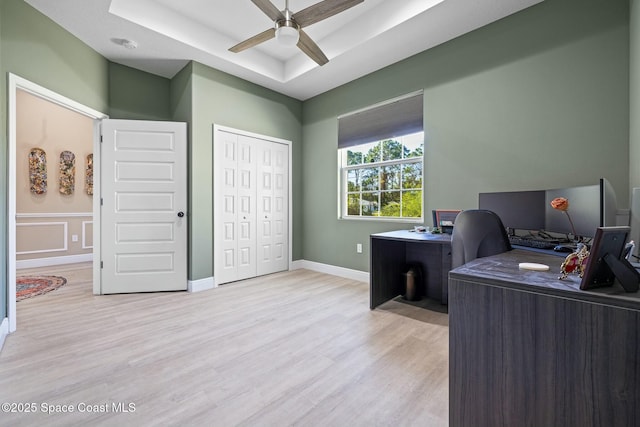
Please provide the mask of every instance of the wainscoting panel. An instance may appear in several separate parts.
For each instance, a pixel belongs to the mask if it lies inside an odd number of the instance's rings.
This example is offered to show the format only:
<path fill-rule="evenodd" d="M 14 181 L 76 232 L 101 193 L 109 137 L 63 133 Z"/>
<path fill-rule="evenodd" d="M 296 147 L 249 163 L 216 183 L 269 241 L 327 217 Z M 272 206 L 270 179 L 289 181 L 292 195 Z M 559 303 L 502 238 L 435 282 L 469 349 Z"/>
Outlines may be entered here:
<path fill-rule="evenodd" d="M 93 249 L 93 221 L 82 221 L 82 249 Z"/>
<path fill-rule="evenodd" d="M 69 213 L 20 213 L 16 215 L 16 260 L 19 264 L 25 262 L 30 265 L 34 262 L 38 265 L 43 264 L 38 260 L 44 260 L 44 265 L 49 265 L 48 260 L 56 259 L 54 266 L 64 259 L 74 262 L 79 259 L 85 260 L 91 257 L 93 250 L 93 216 L 91 212 L 71 212 Z"/>
<path fill-rule="evenodd" d="M 16 240 L 17 255 L 30 254 L 35 254 L 51 252 L 66 252 L 68 247 L 67 242 L 68 226 L 68 222 L 36 222 L 32 223 L 17 223 Z"/>

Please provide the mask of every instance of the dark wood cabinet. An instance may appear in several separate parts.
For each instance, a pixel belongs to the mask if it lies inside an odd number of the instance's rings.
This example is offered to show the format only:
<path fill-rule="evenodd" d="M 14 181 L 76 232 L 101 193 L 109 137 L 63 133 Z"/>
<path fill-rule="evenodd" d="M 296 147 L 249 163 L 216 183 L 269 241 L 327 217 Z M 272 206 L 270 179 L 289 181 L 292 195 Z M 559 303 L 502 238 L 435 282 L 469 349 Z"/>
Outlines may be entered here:
<path fill-rule="evenodd" d="M 419 287 L 422 296 L 445 303 L 447 299 L 447 287 L 448 273 L 451 267 L 451 252 L 450 235 L 442 234 L 417 233 L 405 230 L 389 232 L 370 235 L 371 254 L 370 273 L 370 308 L 373 309 L 379 305 L 391 299 L 404 294 L 405 290 L 404 273 L 412 266 L 418 266 L 421 272 Z"/>
<path fill-rule="evenodd" d="M 565 281 L 558 280 L 561 258 L 542 254 L 515 250 L 504 254 L 475 260 L 450 272 L 449 289 L 450 367 L 450 426 L 510 426 L 640 426 L 640 294 L 625 294 L 619 286 L 590 291 L 580 291 L 578 276 L 571 276 Z M 518 262 L 535 262 L 549 265 L 551 269 L 546 272 L 519 270 Z"/>

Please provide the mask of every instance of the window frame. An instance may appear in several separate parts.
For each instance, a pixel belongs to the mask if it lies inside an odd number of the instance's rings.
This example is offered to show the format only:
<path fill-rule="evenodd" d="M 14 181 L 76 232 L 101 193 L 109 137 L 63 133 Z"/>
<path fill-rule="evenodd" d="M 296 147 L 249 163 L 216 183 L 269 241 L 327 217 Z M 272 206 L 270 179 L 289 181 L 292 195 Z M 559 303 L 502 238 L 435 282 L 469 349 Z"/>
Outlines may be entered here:
<path fill-rule="evenodd" d="M 424 131 L 399 136 L 392 138 L 387 138 L 377 141 L 371 141 L 380 144 L 387 140 L 398 140 L 404 145 L 402 140 L 405 136 L 422 133 L 422 155 L 400 159 L 384 160 L 368 163 L 362 163 L 355 165 L 347 165 L 347 151 L 353 151 L 353 148 L 362 145 L 367 145 L 371 143 L 365 143 L 342 148 L 337 150 L 338 164 L 338 220 L 372 221 L 414 223 L 423 223 L 425 215 L 424 210 L 424 193 L 425 189 L 424 178 Z M 412 191 L 421 191 L 421 196 L 420 200 L 421 214 L 419 217 L 406 217 L 378 216 L 374 215 L 368 216 L 362 215 L 362 206 L 360 206 L 360 215 L 348 215 L 348 195 L 356 193 L 348 191 L 348 172 L 355 170 L 359 170 L 371 168 L 379 168 L 380 170 L 384 167 L 395 166 L 401 166 L 408 165 L 420 163 L 420 173 L 421 187 L 417 188 L 405 188 L 401 187 L 393 190 L 381 190 L 363 191 L 362 186 L 359 191 L 361 201 L 363 193 L 372 193 L 377 192 L 379 204 L 381 199 L 381 194 L 385 192 L 400 192 L 402 198 L 402 193 Z M 378 185 L 380 181 L 380 174 L 378 177 Z M 402 178 L 400 180 L 401 184 L 404 182 Z"/>

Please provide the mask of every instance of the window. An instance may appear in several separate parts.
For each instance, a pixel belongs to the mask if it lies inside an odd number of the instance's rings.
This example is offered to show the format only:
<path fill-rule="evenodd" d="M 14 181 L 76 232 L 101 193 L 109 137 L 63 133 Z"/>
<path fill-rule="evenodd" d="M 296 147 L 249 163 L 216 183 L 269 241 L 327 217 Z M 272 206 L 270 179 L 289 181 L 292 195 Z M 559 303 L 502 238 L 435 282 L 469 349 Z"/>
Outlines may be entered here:
<path fill-rule="evenodd" d="M 423 219 L 423 158 L 424 138 L 423 133 L 419 132 L 401 137 L 351 147 L 340 150 L 342 193 L 342 217 L 370 217 L 408 219 Z"/>
<path fill-rule="evenodd" d="M 394 219 L 423 221 L 423 159 L 424 145 L 422 93 L 406 96 L 354 113 L 339 118 L 338 153 L 340 177 L 340 218 Z"/>

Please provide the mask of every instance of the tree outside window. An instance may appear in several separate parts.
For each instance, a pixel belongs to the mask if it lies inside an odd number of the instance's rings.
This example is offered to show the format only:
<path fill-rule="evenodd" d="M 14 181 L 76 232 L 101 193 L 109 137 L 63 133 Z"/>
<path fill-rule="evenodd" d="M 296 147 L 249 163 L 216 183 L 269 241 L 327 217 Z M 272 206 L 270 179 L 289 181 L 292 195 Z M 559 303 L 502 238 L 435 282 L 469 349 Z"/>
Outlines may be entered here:
<path fill-rule="evenodd" d="M 423 219 L 423 165 L 424 133 L 420 132 L 414 134 L 345 148 L 341 150 L 341 175 L 343 183 L 342 201 L 343 205 L 342 216 L 350 218 L 367 217 L 406 219 Z"/>

